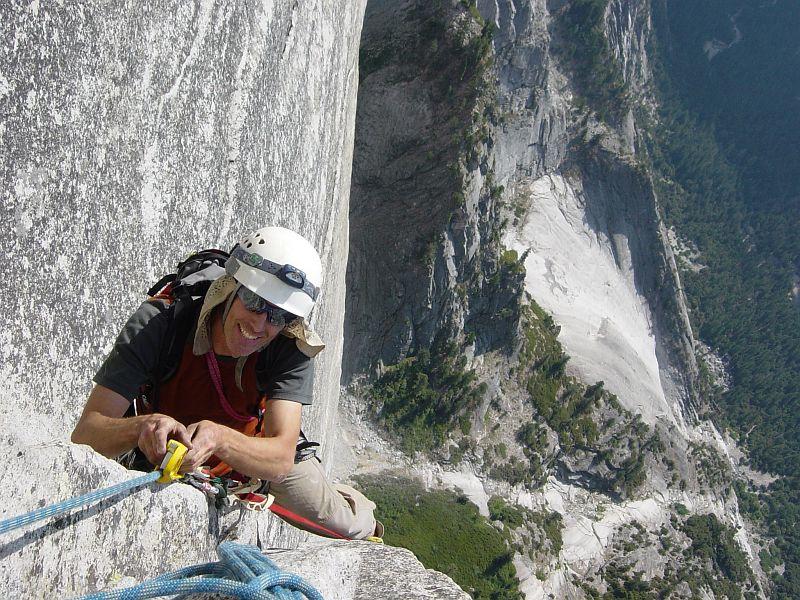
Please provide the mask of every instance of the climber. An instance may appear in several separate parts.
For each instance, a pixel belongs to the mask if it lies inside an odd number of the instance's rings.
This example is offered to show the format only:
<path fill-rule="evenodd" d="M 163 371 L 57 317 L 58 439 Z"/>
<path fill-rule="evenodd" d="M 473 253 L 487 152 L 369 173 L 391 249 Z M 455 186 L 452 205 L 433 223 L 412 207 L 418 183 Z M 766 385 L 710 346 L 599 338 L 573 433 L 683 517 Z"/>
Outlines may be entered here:
<path fill-rule="evenodd" d="M 351 486 L 329 483 L 312 448 L 300 431 L 302 406 L 312 404 L 313 358 L 325 345 L 306 323 L 318 296 L 322 273 L 321 260 L 312 245 L 297 233 L 281 227 L 265 227 L 239 241 L 222 267 L 214 263 L 203 271 L 214 274 L 205 296 L 197 299 L 195 312 L 172 298 L 169 286 L 145 301 L 126 323 L 113 348 L 94 377 L 95 385 L 72 435 L 72 442 L 87 444 L 109 458 L 128 454 L 141 469 L 142 458 L 157 466 L 165 454 L 167 439 L 177 439 L 189 448 L 181 469 L 189 473 L 205 464 L 217 468 L 220 464 L 247 476 L 269 481 L 269 491 L 276 503 L 302 518 L 352 540 L 382 535 L 382 525 L 373 518 L 374 504 Z M 180 327 L 179 311 L 192 327 Z"/>

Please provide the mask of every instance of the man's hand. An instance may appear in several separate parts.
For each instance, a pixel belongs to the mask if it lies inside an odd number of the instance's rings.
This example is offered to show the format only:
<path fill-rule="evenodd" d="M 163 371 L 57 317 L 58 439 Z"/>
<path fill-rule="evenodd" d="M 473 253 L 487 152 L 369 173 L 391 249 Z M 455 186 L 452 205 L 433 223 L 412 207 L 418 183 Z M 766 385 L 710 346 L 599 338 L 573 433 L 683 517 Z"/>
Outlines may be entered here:
<path fill-rule="evenodd" d="M 139 446 L 149 461 L 158 467 L 166 452 L 166 443 L 169 438 L 174 438 L 191 449 L 191 439 L 185 427 L 174 419 L 162 414 L 151 414 L 125 418 L 124 414 L 130 406 L 130 402 L 118 393 L 98 384 L 92 390 L 80 419 L 72 433 L 71 440 L 75 443 L 88 445 L 107 457 L 112 458 Z"/>
<path fill-rule="evenodd" d="M 137 445 L 147 458 L 150 463 L 156 466 L 160 465 L 166 452 L 166 447 L 168 439 L 175 439 L 191 450 L 193 446 L 190 435 L 186 427 L 171 417 L 161 414 L 154 414 L 148 416 L 141 425 Z"/>
<path fill-rule="evenodd" d="M 208 420 L 206 420 L 188 425 L 187 432 L 191 439 L 190 451 L 185 455 L 180 471 L 183 472 L 190 472 L 197 468 L 206 464 L 209 458 L 216 453 L 222 442 L 223 436 L 223 426 Z"/>

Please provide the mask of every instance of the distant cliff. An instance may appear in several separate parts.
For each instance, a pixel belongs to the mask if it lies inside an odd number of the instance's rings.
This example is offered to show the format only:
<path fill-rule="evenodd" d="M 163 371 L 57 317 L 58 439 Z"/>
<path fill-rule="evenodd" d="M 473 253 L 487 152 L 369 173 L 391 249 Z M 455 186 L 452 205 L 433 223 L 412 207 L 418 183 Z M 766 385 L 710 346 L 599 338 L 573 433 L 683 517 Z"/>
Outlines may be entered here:
<path fill-rule="evenodd" d="M 715 515 L 734 528 L 740 526 L 725 443 L 713 427 L 696 417 L 704 401 L 688 308 L 645 147 L 654 96 L 648 42 L 652 34 L 649 3 L 620 0 L 555 2 L 369 2 L 364 25 L 354 159 L 343 383 L 385 440 L 434 463 L 441 486 L 454 482 L 479 505 L 495 493 L 525 508 L 554 510 L 563 516 L 564 548 L 553 556 L 528 557 L 524 528 L 515 530 L 516 567 L 526 594 L 582 595 L 595 576 L 602 594 L 615 579 L 601 570 L 607 562 L 658 578 L 665 587 L 702 576 L 700 561 L 680 559 L 657 545 L 661 536 L 685 550 L 691 543 L 684 517 L 673 521 L 675 503 Z M 375 469 L 380 458 L 364 447 L 360 455 L 366 472 Z M 736 547 L 757 568 L 745 531 Z M 626 559 L 621 546 L 641 545 L 642 555 Z M 754 576 L 741 586 L 759 590 Z"/>
<path fill-rule="evenodd" d="M 490 55 L 468 64 L 481 42 L 481 25 L 467 16 L 448 19 L 430 8 L 373 1 L 368 7 L 362 50 L 362 69 L 354 164 L 346 335 L 345 374 L 364 372 L 378 360 L 389 365 L 410 351 L 430 345 L 439 336 L 474 329 L 478 354 L 506 344 L 513 325 L 496 320 L 503 303 L 488 286 L 474 283 L 497 269 L 502 240 L 522 253 L 531 241 L 514 242 L 525 227 L 529 235 L 540 236 L 539 227 L 553 227 L 543 215 L 525 219 L 522 213 L 556 200 L 546 197 L 531 205 L 529 191 L 555 176 L 579 192 L 578 223 L 568 224 L 579 237 L 588 231 L 596 240 L 578 264 L 567 265 L 569 238 L 549 240 L 550 247 L 529 252 L 527 286 L 535 300 L 557 317 L 572 366 L 588 380 L 602 380 L 631 408 L 650 403 L 662 405 L 649 418 L 660 411 L 690 414 L 690 397 L 696 375 L 691 336 L 671 249 L 662 235 L 657 200 L 646 176 L 636 164 L 637 132 L 631 111 L 621 117 L 618 128 L 592 119 L 592 110 L 574 111 L 573 104 L 581 86 L 567 75 L 559 58 L 570 41 L 556 25 L 556 19 L 540 3 L 485 3 L 478 6 L 495 32 Z M 647 66 L 643 46 L 649 20 L 623 3 L 612 7 L 609 19 L 630 77 L 646 78 Z M 586 341 L 598 350 L 624 361 L 604 368 L 586 345 Z M 602 286 L 613 283 L 619 296 L 603 306 Z M 593 266 L 605 259 L 618 275 L 604 275 Z M 552 278 L 561 279 L 568 298 L 554 291 Z M 587 301 L 597 304 L 596 316 L 586 313 Z M 571 344 L 584 344 L 584 352 L 572 352 Z M 629 385 L 641 385 L 636 394 L 626 394 Z"/>

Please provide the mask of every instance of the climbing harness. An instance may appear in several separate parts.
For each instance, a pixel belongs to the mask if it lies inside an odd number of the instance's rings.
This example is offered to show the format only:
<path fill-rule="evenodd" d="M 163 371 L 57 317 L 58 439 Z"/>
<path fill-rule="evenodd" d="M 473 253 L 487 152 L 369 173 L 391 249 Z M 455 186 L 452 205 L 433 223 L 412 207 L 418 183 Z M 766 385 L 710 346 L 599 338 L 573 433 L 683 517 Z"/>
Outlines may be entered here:
<path fill-rule="evenodd" d="M 81 600 L 137 600 L 179 594 L 202 593 L 213 593 L 251 600 L 292 599 L 323 600 L 322 594 L 298 576 L 282 571 L 256 547 L 224 542 L 217 548 L 221 561 L 183 568 L 129 588 L 95 593 L 81 598 Z M 187 449 L 184 445 L 174 440 L 169 440 L 167 452 L 158 470 L 127 481 L 15 517 L 0 521 L 0 535 L 40 520 L 63 514 L 73 509 L 155 482 L 166 484 L 185 478 L 179 471 Z M 247 487 L 243 487 L 238 493 L 252 494 Z M 207 484 L 210 490 L 215 488 L 208 478 Z"/>
<path fill-rule="evenodd" d="M 258 493 L 264 486 L 261 480 L 243 476 L 222 463 L 213 469 L 200 469 L 186 476 L 185 481 L 213 498 L 218 508 L 225 505 L 239 505 L 248 510 L 262 511 L 269 509 L 285 521 L 295 525 L 301 525 L 307 530 L 320 535 L 340 539 L 350 540 L 351 539 L 306 518 L 296 514 L 281 506 L 274 503 L 274 497 L 269 494 Z M 253 422 L 256 418 L 241 415 L 234 410 L 228 401 L 224 392 L 218 363 L 214 351 L 210 350 L 205 355 L 206 364 L 217 393 L 220 405 L 230 417 L 240 422 Z M 383 543 L 381 538 L 373 536 L 366 539 L 374 542 Z"/>
<path fill-rule="evenodd" d="M 202 491 L 214 501 L 217 508 L 238 505 L 248 510 L 261 511 L 268 509 L 274 500 L 273 495 L 258 492 L 265 487 L 262 480 L 254 478 L 238 479 L 239 474 L 229 470 L 230 475 L 226 477 L 216 475 L 213 469 L 203 467 L 185 475 L 184 482 Z"/>
<path fill-rule="evenodd" d="M 348 540 L 352 539 L 293 512 L 275 502 L 273 495 L 262 492 L 265 486 L 262 480 L 254 478 L 247 478 L 229 468 L 221 472 L 216 469 L 210 469 L 204 467 L 186 475 L 182 481 L 202 491 L 215 501 L 217 507 L 237 505 L 249 510 L 260 511 L 269 510 L 285 521 L 295 526 L 301 526 L 306 530 L 315 534 L 336 539 Z M 376 543 L 383 543 L 382 537 L 370 536 L 365 540 Z"/>
<path fill-rule="evenodd" d="M 224 542 L 217 548 L 221 561 L 184 568 L 132 587 L 84 596 L 81 600 L 137 600 L 179 594 L 214 593 L 237 598 L 257 600 L 280 599 L 294 599 L 323 600 L 323 596 L 299 576 L 281 571 L 274 562 L 262 554 L 256 547 Z"/>

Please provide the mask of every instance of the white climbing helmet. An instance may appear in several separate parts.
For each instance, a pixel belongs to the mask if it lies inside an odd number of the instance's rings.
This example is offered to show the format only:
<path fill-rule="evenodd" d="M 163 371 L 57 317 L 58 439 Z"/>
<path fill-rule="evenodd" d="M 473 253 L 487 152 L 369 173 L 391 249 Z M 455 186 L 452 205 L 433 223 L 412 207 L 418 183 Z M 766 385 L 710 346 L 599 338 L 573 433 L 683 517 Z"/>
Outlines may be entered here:
<path fill-rule="evenodd" d="M 226 272 L 247 288 L 272 304 L 303 318 L 308 317 L 318 297 L 322 280 L 322 267 L 320 257 L 312 245 L 304 238 L 291 230 L 280 227 L 264 227 L 243 238 L 234 247 L 226 264 Z"/>

